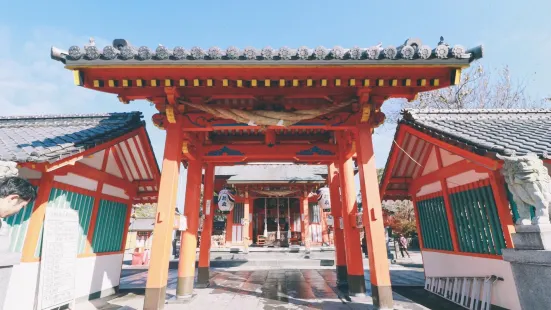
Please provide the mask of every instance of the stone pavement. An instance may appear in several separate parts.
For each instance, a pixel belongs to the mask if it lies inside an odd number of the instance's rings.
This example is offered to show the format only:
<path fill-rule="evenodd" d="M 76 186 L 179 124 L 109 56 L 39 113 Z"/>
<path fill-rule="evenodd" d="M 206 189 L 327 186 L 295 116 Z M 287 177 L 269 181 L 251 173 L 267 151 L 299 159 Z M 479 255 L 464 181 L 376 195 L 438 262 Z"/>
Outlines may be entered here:
<path fill-rule="evenodd" d="M 370 291 L 367 297 L 359 298 L 350 298 L 336 289 L 336 274 L 333 267 L 321 269 L 285 269 L 260 267 L 255 270 L 234 270 L 239 268 L 215 269 L 211 275 L 211 286 L 206 289 L 195 289 L 197 295 L 189 304 L 167 304 L 165 309 L 201 309 L 205 308 L 220 309 L 238 309 L 242 310 L 255 309 L 275 310 L 280 309 L 373 309 Z M 107 298 L 86 303 L 79 304 L 78 309 L 143 309 L 143 291 L 147 277 L 147 271 L 125 270 L 129 275 L 121 279 L 121 290 L 126 292 L 113 299 Z M 391 277 L 394 285 L 424 285 L 424 276 L 422 270 L 415 270 L 397 265 L 391 265 Z M 395 309 L 428 309 L 394 293 Z M 176 283 L 177 270 L 170 270 L 167 297 L 174 298 Z M 369 290 L 369 271 L 366 269 L 366 286 Z"/>
<path fill-rule="evenodd" d="M 238 254 L 220 257 L 223 261 L 240 261 L 244 258 L 244 262 L 235 265 L 229 264 L 223 268 L 211 268 L 211 287 L 204 289 L 195 289 L 196 296 L 189 304 L 167 304 L 165 310 L 178 309 L 237 309 L 241 310 L 258 309 L 272 310 L 283 309 L 373 309 L 370 290 L 364 298 L 350 297 L 336 288 L 336 278 L 335 267 L 321 265 L 315 261 L 327 260 L 334 256 L 334 252 L 312 254 L 310 259 L 298 258 L 293 255 L 286 257 L 273 253 L 249 255 Z M 147 277 L 147 266 L 125 266 L 121 274 L 120 294 L 76 305 L 79 310 L 143 309 L 143 295 Z M 393 286 L 424 286 L 424 272 L 422 266 L 422 258 L 419 252 L 411 251 L 411 258 L 398 258 L 398 264 L 390 264 L 391 281 Z M 427 309 L 394 292 L 395 309 Z M 175 298 L 177 270 L 174 268 L 169 270 L 169 278 L 166 298 Z M 368 260 L 364 258 L 366 289 L 370 289 Z"/>

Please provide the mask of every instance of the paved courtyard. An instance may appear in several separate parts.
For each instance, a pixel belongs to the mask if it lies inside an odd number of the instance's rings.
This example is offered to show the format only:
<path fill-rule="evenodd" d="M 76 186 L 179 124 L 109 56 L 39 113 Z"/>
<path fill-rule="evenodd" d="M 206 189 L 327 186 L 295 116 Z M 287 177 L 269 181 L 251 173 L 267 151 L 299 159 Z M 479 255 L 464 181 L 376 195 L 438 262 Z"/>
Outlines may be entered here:
<path fill-rule="evenodd" d="M 238 267 L 213 269 L 209 288 L 195 290 L 197 295 L 189 304 L 167 304 L 166 309 L 260 309 L 270 310 L 283 309 L 373 309 L 371 297 L 367 297 L 357 298 L 349 298 L 336 288 L 336 274 L 333 266 L 301 269 L 270 267 L 248 267 L 248 271 Z M 143 309 L 143 291 L 147 277 L 147 270 L 125 269 L 120 287 L 123 293 L 114 298 L 106 298 L 79 305 L 79 309 Z M 424 276 L 422 268 L 411 268 L 398 265 L 391 265 L 391 278 L 394 285 L 417 285 L 422 286 L 424 282 Z M 428 309 L 394 293 L 395 309 Z M 177 270 L 170 269 L 169 282 L 167 293 L 167 298 L 174 298 L 176 284 Z M 366 270 L 366 286 L 369 290 L 369 270 Z"/>

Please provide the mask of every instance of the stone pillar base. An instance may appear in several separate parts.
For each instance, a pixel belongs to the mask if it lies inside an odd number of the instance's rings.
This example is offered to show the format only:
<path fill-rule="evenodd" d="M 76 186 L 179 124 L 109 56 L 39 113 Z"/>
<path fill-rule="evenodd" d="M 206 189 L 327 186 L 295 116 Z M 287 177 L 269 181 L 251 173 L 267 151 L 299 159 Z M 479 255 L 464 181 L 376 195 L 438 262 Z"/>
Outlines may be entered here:
<path fill-rule="evenodd" d="M 516 225 L 516 233 L 512 235 L 513 242 L 515 249 L 520 250 L 551 250 L 551 224 L 541 224 L 539 225 Z"/>
<path fill-rule="evenodd" d="M 347 267 L 346 265 L 344 266 L 336 266 L 337 279 L 336 283 L 338 288 L 343 289 L 341 288 L 346 288 L 347 290 L 348 284 L 348 278 L 347 271 Z"/>
<path fill-rule="evenodd" d="M 516 225 L 516 233 L 512 235 L 513 242 L 515 247 L 514 249 L 503 249 L 503 259 L 511 263 L 512 271 L 514 278 L 520 303 L 522 309 L 547 309 L 551 303 L 551 295 L 548 291 L 549 285 L 549 279 L 551 279 L 551 224 L 544 225 Z"/>
<path fill-rule="evenodd" d="M 198 270 L 197 281 L 195 285 L 196 288 L 206 288 L 210 286 L 210 274 L 209 267 L 198 267 Z"/>
<path fill-rule="evenodd" d="M 384 286 L 378 286 L 374 284 L 371 284 L 371 289 L 373 301 L 374 306 L 378 309 L 383 310 L 389 310 L 394 309 L 393 304 L 393 294 L 392 289 L 390 285 Z"/>
<path fill-rule="evenodd" d="M 364 275 L 349 275 L 347 276 L 348 280 L 348 291 L 350 296 L 358 297 L 362 297 L 366 296 L 366 291 L 365 280 Z"/>

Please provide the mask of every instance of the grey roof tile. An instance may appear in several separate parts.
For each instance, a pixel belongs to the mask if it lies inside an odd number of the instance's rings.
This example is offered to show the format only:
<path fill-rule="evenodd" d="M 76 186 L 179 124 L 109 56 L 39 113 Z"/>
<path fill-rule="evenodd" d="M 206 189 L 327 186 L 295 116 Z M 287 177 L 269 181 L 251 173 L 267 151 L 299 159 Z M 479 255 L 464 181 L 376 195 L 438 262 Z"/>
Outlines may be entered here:
<path fill-rule="evenodd" d="M 0 117 L 0 160 L 10 160 L 20 162 L 33 162 L 37 163 L 55 161 L 67 157 L 111 140 L 144 125 L 141 112 L 95 114 L 77 115 L 26 116 L 14 117 Z"/>
<path fill-rule="evenodd" d="M 534 153 L 542 157 L 545 151 L 551 152 L 551 109 L 477 109 L 455 110 L 423 110 L 412 109 L 402 111 L 403 118 L 400 122 L 430 134 L 458 142 L 466 146 L 477 150 L 479 154 L 490 153 L 508 154 L 513 150 L 518 154 Z"/>

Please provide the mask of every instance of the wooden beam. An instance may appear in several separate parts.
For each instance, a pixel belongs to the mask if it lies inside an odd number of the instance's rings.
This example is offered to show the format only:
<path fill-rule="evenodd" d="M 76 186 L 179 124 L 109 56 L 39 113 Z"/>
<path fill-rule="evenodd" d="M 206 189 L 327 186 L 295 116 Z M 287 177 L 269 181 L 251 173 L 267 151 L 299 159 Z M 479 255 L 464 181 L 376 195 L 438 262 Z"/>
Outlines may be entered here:
<path fill-rule="evenodd" d="M 158 197 L 158 191 L 140 191 L 142 192 L 137 192 L 136 196 L 137 198 L 152 197 Z"/>
<path fill-rule="evenodd" d="M 411 184 L 413 180 L 413 179 L 409 177 L 405 177 L 401 178 L 397 177 L 398 178 L 393 178 L 389 179 L 389 184 Z"/>
<path fill-rule="evenodd" d="M 385 173 L 384 178 L 381 183 L 380 190 L 380 196 L 382 199 L 385 195 L 386 189 L 392 176 L 392 172 L 396 163 L 396 160 L 401 150 L 395 146 L 403 147 L 403 143 L 405 138 L 406 131 L 402 130 L 402 126 L 398 126 L 398 133 L 396 138 L 393 142 L 397 145 L 392 145 L 391 150 L 392 152 L 388 161 L 387 167 L 385 169 Z"/>
<path fill-rule="evenodd" d="M 440 181 L 442 178 L 446 178 L 461 173 L 471 170 L 476 170 L 481 167 L 467 160 L 462 160 L 448 166 L 422 176 L 414 180 L 411 185 L 414 193 L 421 187 L 425 185 Z"/>
<path fill-rule="evenodd" d="M 474 162 L 491 170 L 496 170 L 502 166 L 500 162 L 491 158 L 475 154 L 470 151 L 464 149 L 450 144 L 446 142 L 440 140 L 429 135 L 419 131 L 407 125 L 403 124 L 399 126 L 408 133 L 413 135 L 452 153 Z"/>
<path fill-rule="evenodd" d="M 150 186 L 152 187 L 159 186 L 159 180 L 149 179 L 151 180 L 136 180 L 132 182 L 133 185 L 137 187 L 145 187 Z"/>
<path fill-rule="evenodd" d="M 331 144 L 302 144 L 276 145 L 272 147 L 265 145 L 235 144 L 222 145 L 222 144 L 203 145 L 202 156 L 207 160 L 219 157 L 230 156 L 240 158 L 254 159 L 261 158 L 284 159 L 290 160 L 294 159 L 301 160 L 308 160 L 312 158 L 321 159 L 328 158 L 336 158 L 338 151 L 337 145 Z"/>
<path fill-rule="evenodd" d="M 131 138 L 139 133 L 142 127 L 141 127 L 130 132 L 112 140 L 104 143 L 97 146 L 71 156 L 69 156 L 53 163 L 44 164 L 42 171 L 50 172 L 68 165 L 71 165 L 77 161 L 82 159 L 90 155 L 109 148 L 119 143 Z"/>
<path fill-rule="evenodd" d="M 126 191 L 127 190 L 136 187 L 133 183 L 100 170 L 95 169 L 82 163 L 77 162 L 72 166 L 66 166 L 53 172 L 54 175 L 65 175 L 69 173 L 75 174 L 84 177 L 88 178 L 111 185 L 122 189 Z"/>

